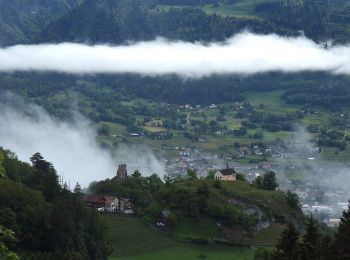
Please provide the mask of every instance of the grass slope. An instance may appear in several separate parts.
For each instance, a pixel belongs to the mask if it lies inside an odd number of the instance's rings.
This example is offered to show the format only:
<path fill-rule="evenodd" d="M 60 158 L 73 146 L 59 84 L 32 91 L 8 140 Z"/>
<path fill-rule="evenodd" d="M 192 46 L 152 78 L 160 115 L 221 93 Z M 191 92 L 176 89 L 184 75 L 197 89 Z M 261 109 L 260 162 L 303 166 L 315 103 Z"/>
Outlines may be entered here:
<path fill-rule="evenodd" d="M 113 215 L 105 215 L 103 217 L 110 229 L 110 241 L 114 249 L 110 257 L 110 260 L 124 259 L 146 259 L 170 259 L 168 260 L 175 259 L 196 259 L 201 254 L 207 255 L 207 259 L 220 259 L 224 260 L 229 259 L 251 259 L 254 253 L 253 249 L 244 249 L 242 253 L 240 249 L 224 246 L 197 246 L 179 243 L 173 240 L 169 237 L 150 227 L 145 224 L 138 218 Z"/>

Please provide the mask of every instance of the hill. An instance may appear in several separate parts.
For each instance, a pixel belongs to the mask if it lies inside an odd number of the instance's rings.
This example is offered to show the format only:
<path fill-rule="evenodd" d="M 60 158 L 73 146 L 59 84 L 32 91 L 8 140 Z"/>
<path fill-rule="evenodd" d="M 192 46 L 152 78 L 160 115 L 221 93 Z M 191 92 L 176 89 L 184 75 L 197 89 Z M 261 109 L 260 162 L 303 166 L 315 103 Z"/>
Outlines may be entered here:
<path fill-rule="evenodd" d="M 204 40 L 204 41 L 219 40 L 223 40 L 240 31 L 249 27 L 252 31 L 269 32 L 273 31 L 272 27 L 267 23 L 256 20 L 237 19 L 233 17 L 224 18 L 220 16 L 212 15 L 207 15 L 202 9 L 189 7 L 185 8 L 172 8 L 164 10 L 157 7 L 154 1 L 131 1 L 133 2 L 123 0 L 113 1 L 97 0 L 99 1 L 88 1 L 72 11 L 72 12 L 52 23 L 47 27 L 36 35 L 35 42 L 57 42 L 68 41 L 89 42 L 93 43 L 104 42 L 119 44 L 128 41 L 150 40 L 160 36 L 170 39 L 181 39 L 189 41 Z"/>
<path fill-rule="evenodd" d="M 284 225 L 286 223 L 293 222 L 299 226 L 303 226 L 303 215 L 298 205 L 292 204 L 289 197 L 284 192 L 265 190 L 254 186 L 244 181 L 228 182 L 220 182 L 209 179 L 193 180 L 176 178 L 169 182 L 164 183 L 155 175 L 148 177 L 142 177 L 136 172 L 122 183 L 114 180 L 108 180 L 92 184 L 89 189 L 95 193 L 130 198 L 135 204 L 138 216 L 154 227 L 158 214 L 167 209 L 170 213 L 168 220 L 169 224 L 166 229 L 173 238 L 183 241 L 206 243 L 211 243 L 217 241 L 224 241 L 235 244 L 241 244 L 241 229 L 247 233 L 246 243 L 253 244 L 274 245 L 273 239 L 266 237 L 264 242 L 256 240 L 259 233 L 269 228 L 271 233 L 280 230 L 278 224 Z"/>
<path fill-rule="evenodd" d="M 0 148 L 0 248 L 0 259 L 18 259 L 16 258 L 8 258 L 2 254 L 7 254 L 7 248 L 16 253 L 22 259 L 106 259 L 108 254 L 107 239 L 105 235 L 106 229 L 97 212 L 85 206 L 78 193 L 74 194 L 58 181 L 58 176 L 52 164 L 48 162 L 39 154 L 35 154 L 31 159 L 33 165 L 20 162 L 12 152 Z M 12 239 L 6 239 L 6 234 L 11 234 Z"/>
<path fill-rule="evenodd" d="M 181 243 L 175 240 L 170 236 L 156 229 L 151 227 L 140 218 L 122 216 L 108 215 L 104 215 L 103 217 L 110 229 L 110 242 L 114 245 L 112 253 L 109 259 L 113 260 L 116 259 L 170 259 L 196 259 L 199 255 L 203 254 L 207 256 L 207 259 L 242 259 L 245 257 L 251 258 L 253 256 L 254 250 L 247 248 L 242 251 L 238 248 L 232 248 L 232 246 L 218 245 L 198 245 L 187 243 Z"/>
<path fill-rule="evenodd" d="M 87 1 L 65 15 L 52 22 L 46 27 L 36 31 L 34 42 L 53 42 L 72 41 L 97 43 L 99 42 L 120 43 L 130 40 L 136 41 L 153 39 L 159 35 L 171 39 L 180 39 L 188 41 L 206 41 L 223 40 L 242 30 L 248 30 L 259 33 L 277 33 L 281 35 L 299 35 L 301 30 L 308 37 L 317 41 L 322 41 L 332 39 L 336 42 L 347 42 L 350 38 L 348 21 L 350 16 L 350 8 L 345 1 L 308 0 L 304 1 L 268 0 L 206 1 L 161 1 L 151 0 L 145 1 L 103 0 Z"/>
<path fill-rule="evenodd" d="M 43 29 L 51 22 L 69 12 L 80 4 L 81 4 L 82 0 L 39 0 L 27 1 L 15 0 L 11 1 L 5 0 L 0 0 L 0 45 L 4 46 L 19 43 L 31 43 L 31 38 L 34 34 Z"/>

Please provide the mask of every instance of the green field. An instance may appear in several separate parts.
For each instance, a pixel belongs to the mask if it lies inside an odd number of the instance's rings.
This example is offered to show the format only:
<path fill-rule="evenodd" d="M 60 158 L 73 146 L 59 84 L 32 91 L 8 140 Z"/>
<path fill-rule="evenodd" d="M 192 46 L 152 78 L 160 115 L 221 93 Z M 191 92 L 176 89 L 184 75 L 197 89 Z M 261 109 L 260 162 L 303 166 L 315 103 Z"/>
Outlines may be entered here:
<path fill-rule="evenodd" d="M 220 5 L 213 5 L 197 6 L 197 8 L 201 8 L 204 12 L 210 15 L 214 14 L 226 17 L 233 17 L 247 19 L 264 19 L 266 16 L 266 14 L 261 12 L 255 12 L 255 8 L 258 4 L 277 1 L 275 0 L 241 0 L 231 4 L 223 3 L 218 4 Z M 186 8 L 182 6 L 156 5 L 158 6 L 154 10 L 163 11 L 167 11 L 171 8 Z"/>
<path fill-rule="evenodd" d="M 237 3 L 229 4 L 225 4 L 221 3 L 219 6 L 209 5 L 206 6 L 202 9 L 208 14 L 213 14 L 215 13 L 222 16 L 228 16 L 247 19 L 260 19 L 264 18 L 265 14 L 263 13 L 259 13 L 255 11 L 255 8 L 257 4 L 269 2 L 273 2 L 273 0 L 242 0 L 240 1 L 235 2 Z"/>
<path fill-rule="evenodd" d="M 112 243 L 113 249 L 112 257 L 121 257 L 133 255 L 137 255 L 151 253 L 162 250 L 171 249 L 177 246 L 177 243 L 172 240 L 168 237 L 153 229 L 149 227 L 137 218 L 111 215 L 102 216 L 110 228 L 110 242 Z"/>
<path fill-rule="evenodd" d="M 224 247 L 219 247 L 213 248 L 194 246 L 179 246 L 169 249 L 167 249 L 145 254 L 126 257 L 111 257 L 110 260 L 124 259 L 127 260 L 152 260 L 156 259 L 163 260 L 161 259 L 174 260 L 191 260 L 200 259 L 199 256 L 202 255 L 206 257 L 205 259 L 220 260 L 249 260 L 253 258 L 254 252 L 252 249 L 243 249 L 243 251 L 237 248 L 235 249 L 231 249 Z"/>
<path fill-rule="evenodd" d="M 174 231 L 174 235 L 181 238 L 182 237 L 187 238 L 191 237 L 196 238 L 210 238 L 208 239 L 215 238 L 219 238 L 218 230 L 215 221 L 212 219 L 206 218 L 208 219 L 201 219 L 198 221 L 194 221 L 193 219 L 187 218 L 181 218 L 181 219 L 177 221 L 175 230 Z"/>
<path fill-rule="evenodd" d="M 300 110 L 300 106 L 288 104 L 284 101 L 281 98 L 281 94 L 282 95 L 284 91 L 280 90 L 274 90 L 276 91 L 262 92 L 247 92 L 247 96 L 246 101 L 250 103 L 252 105 L 258 107 L 257 111 L 271 112 L 273 113 L 292 112 Z"/>
<path fill-rule="evenodd" d="M 203 246 L 199 246 L 176 242 L 170 237 L 148 226 L 138 218 L 113 215 L 106 215 L 102 217 L 110 228 L 109 236 L 114 250 L 110 258 L 111 260 L 118 259 L 182 259 L 197 259 L 200 254 L 206 255 L 208 259 L 238 259 L 252 259 L 254 252 L 252 249 L 246 248 L 241 252 L 241 248 L 217 245 Z M 183 228 L 188 228 L 184 225 L 180 230 Z M 205 227 L 198 226 L 198 228 L 203 228 Z"/>

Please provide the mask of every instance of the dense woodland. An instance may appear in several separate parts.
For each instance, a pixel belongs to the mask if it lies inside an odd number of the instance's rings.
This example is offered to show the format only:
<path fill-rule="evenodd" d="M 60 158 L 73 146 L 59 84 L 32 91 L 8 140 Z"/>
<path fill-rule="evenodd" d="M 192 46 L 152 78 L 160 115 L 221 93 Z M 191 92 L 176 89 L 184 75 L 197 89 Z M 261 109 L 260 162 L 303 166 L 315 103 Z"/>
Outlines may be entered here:
<path fill-rule="evenodd" d="M 81 199 L 79 193 L 73 193 L 63 184 L 59 182 L 59 178 L 52 164 L 48 162 L 39 154 L 35 154 L 31 159 L 32 165 L 18 161 L 14 153 L 0 148 L 0 202 L 1 206 L 0 213 L 0 259 L 4 250 L 9 253 L 13 251 L 22 259 L 106 259 L 109 253 L 106 234 L 106 227 L 95 210 L 87 208 Z"/>
<path fill-rule="evenodd" d="M 110 42 L 119 43 L 128 40 L 136 40 L 151 39 L 158 35 L 172 39 L 181 39 L 189 41 L 200 40 L 208 41 L 215 40 L 222 40 L 244 29 L 248 29 L 260 33 L 274 32 L 287 35 L 296 35 L 302 29 L 308 37 L 317 40 L 327 40 L 332 39 L 338 42 L 346 42 L 349 37 L 348 20 L 350 16 L 350 8 L 347 1 L 308 0 L 302 1 L 287 0 L 265 1 L 256 3 L 254 9 L 257 14 L 263 13 L 265 19 L 243 19 L 218 15 L 207 15 L 200 7 L 207 5 L 233 4 L 241 1 L 237 0 L 228 1 L 222 0 L 196 0 L 192 1 L 174 0 L 155 0 L 141 1 L 111 0 L 85 1 L 71 0 L 50 2 L 42 0 L 24 4 L 19 1 L 0 1 L 2 11 L 0 17 L 7 26 L 3 26 L 2 31 L 6 32 L 5 37 L 1 41 L 2 45 L 27 42 L 70 41 Z M 184 6 L 181 8 L 171 8 L 167 11 L 157 8 L 158 4 L 169 6 Z"/>
<path fill-rule="evenodd" d="M 254 256 L 254 260 L 278 260 L 282 259 L 295 260 L 307 260 L 311 259 L 328 260 L 342 260 L 349 259 L 350 253 L 348 245 L 350 241 L 349 241 L 350 215 L 350 209 L 343 213 L 340 225 L 336 233 L 332 236 L 329 234 L 324 234 L 320 228 L 320 223 L 311 216 L 307 217 L 305 224 L 305 231 L 301 232 L 292 224 L 288 225 L 281 235 L 280 239 L 275 249 L 271 252 L 265 249 L 258 249 Z"/>

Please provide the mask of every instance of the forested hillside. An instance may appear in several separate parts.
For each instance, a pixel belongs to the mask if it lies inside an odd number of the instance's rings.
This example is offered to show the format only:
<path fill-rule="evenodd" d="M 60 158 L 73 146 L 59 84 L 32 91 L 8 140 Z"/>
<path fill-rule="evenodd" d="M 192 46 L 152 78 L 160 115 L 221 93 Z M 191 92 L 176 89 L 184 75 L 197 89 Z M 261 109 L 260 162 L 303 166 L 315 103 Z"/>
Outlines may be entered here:
<path fill-rule="evenodd" d="M 15 0 L 0 0 L 0 45 L 10 45 L 16 43 L 30 43 L 32 35 L 45 28 L 46 25 L 65 14 L 80 4 L 83 0 L 33 0 L 29 1 Z"/>
<path fill-rule="evenodd" d="M 43 42 L 51 42 L 74 41 L 95 43 L 100 42 L 120 43 L 129 40 L 146 40 L 161 36 L 172 39 L 181 39 L 190 41 L 201 40 L 208 41 L 225 39 L 233 34 L 245 29 L 260 33 L 269 33 L 273 32 L 285 35 L 295 35 L 304 30 L 305 35 L 317 41 L 333 39 L 337 42 L 348 42 L 350 35 L 349 22 L 350 12 L 350 7 L 347 1 L 306 0 L 302 1 L 278 0 L 237 0 L 233 1 L 215 0 L 205 1 L 159 0 L 135 1 L 117 0 L 104 0 L 88 1 L 78 0 L 56 1 L 33 1 L 29 4 L 21 1 L 10 1 L 2 0 L 0 4 L 2 11 L 0 16 L 1 22 L 1 33 L 0 44 L 7 45 L 18 43 Z"/>
<path fill-rule="evenodd" d="M 80 197 L 79 193 L 74 194 L 65 186 L 60 183 L 58 176 L 52 164 L 48 162 L 39 154 L 35 154 L 31 159 L 32 165 L 20 162 L 12 152 L 0 148 L 0 224 L 0 259 L 17 259 L 4 257 L 3 244 L 12 251 L 16 252 L 22 259 L 107 259 L 108 249 L 105 233 L 106 229 L 97 212 L 86 207 Z M 12 238 L 3 240 L 3 228 L 13 233 Z"/>

